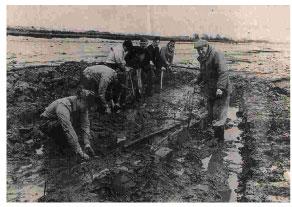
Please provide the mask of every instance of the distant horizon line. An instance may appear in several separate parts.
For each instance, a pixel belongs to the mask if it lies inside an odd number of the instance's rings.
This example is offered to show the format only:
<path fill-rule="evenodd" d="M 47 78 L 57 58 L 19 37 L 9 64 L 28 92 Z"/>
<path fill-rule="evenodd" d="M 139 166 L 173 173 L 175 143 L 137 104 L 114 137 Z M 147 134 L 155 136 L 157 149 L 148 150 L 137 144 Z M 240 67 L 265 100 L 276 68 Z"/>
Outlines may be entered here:
<path fill-rule="evenodd" d="M 199 38 L 211 40 L 216 40 L 220 41 L 220 40 L 228 42 L 233 42 L 237 43 L 246 42 L 266 42 L 273 43 L 273 41 L 262 39 L 250 39 L 244 38 L 238 39 L 234 39 L 225 35 L 216 33 L 203 33 L 199 34 L 194 32 L 192 36 L 188 35 L 161 35 L 157 33 L 145 33 L 141 32 L 133 33 L 119 32 L 101 31 L 93 29 L 81 29 L 57 28 L 59 29 L 37 26 L 18 26 L 20 25 L 15 26 L 7 25 L 6 29 L 9 30 L 9 29 L 16 30 L 22 29 L 27 31 L 31 30 L 40 31 L 48 32 L 52 31 L 57 32 L 64 32 L 80 34 L 88 34 L 89 32 L 93 32 L 97 34 L 120 35 L 125 36 L 139 36 L 143 37 L 144 36 L 157 37 L 166 38 L 168 39 L 173 37 L 174 38 L 189 38 L 188 41 L 192 41 Z M 288 41 L 284 41 L 274 42 L 277 43 L 285 43 L 290 42 L 290 38 Z M 19 36 L 33 36 L 29 34 L 28 34 L 26 35 L 16 35 Z M 186 41 L 187 39 L 182 39 L 182 41 Z M 6 33 L 8 34 L 6 35 L 14 35 L 12 34 Z M 92 38 L 94 37 L 90 37 L 88 38 Z M 104 37 L 99 37 L 102 38 Z"/>

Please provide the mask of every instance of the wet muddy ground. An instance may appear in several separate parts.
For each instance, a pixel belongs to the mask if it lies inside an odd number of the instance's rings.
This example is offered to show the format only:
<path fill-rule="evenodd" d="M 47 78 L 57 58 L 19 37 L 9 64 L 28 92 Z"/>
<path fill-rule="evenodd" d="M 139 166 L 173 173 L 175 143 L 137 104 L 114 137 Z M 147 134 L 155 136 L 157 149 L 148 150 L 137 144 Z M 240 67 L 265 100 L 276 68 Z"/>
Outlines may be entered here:
<path fill-rule="evenodd" d="M 124 113 L 107 116 L 95 113 L 91 113 L 92 142 L 98 156 L 86 163 L 78 164 L 68 151 L 61 149 L 51 140 L 45 140 L 38 129 L 38 117 L 43 108 L 54 99 L 74 93 L 74 88 L 78 82 L 78 73 L 91 63 L 83 62 L 68 62 L 59 66 L 45 67 L 34 69 L 26 69 L 8 73 L 8 119 L 7 147 L 8 151 L 7 178 L 7 201 L 79 201 L 102 202 L 137 201 L 188 202 L 284 202 L 290 201 L 290 128 L 289 124 L 290 104 L 290 91 L 289 76 L 285 75 L 289 68 L 268 76 L 252 71 L 239 70 L 241 62 L 229 62 L 233 87 L 225 134 L 224 143 L 214 141 L 212 131 L 204 128 L 205 109 L 198 94 L 192 95 L 192 88 L 189 83 L 198 74 L 196 70 L 177 68 L 170 75 L 163 91 L 157 89 L 155 94 L 143 103 L 130 107 Z M 264 63 L 273 68 L 287 63 L 279 61 L 274 64 Z M 254 63 L 243 63 L 252 68 Z M 278 55 L 278 52 L 264 54 Z M 191 123 L 187 122 L 191 116 Z M 159 131 L 160 133 L 150 134 Z"/>

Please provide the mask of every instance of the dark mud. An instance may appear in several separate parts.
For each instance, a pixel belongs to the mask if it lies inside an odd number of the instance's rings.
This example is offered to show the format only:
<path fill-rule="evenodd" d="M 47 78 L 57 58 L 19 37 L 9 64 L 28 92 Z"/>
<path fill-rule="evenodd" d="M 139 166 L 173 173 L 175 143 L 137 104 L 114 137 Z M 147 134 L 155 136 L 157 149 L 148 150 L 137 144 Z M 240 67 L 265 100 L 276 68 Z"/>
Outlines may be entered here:
<path fill-rule="evenodd" d="M 137 201 L 186 202 L 290 201 L 288 176 L 290 156 L 289 99 L 290 88 L 285 81 L 274 82 L 254 77 L 241 76 L 237 73 L 231 76 L 233 87 L 229 112 L 229 120 L 226 126 L 224 143 L 218 144 L 213 138 L 212 131 L 203 129 L 204 123 L 205 109 L 198 94 L 191 95 L 192 88 L 188 84 L 197 75 L 196 71 L 178 69 L 168 76 L 165 89 L 145 100 L 145 104 L 138 104 L 121 113 L 110 116 L 95 113 L 91 114 L 92 142 L 98 157 L 79 165 L 69 151 L 60 148 L 51 140 L 44 140 L 38 128 L 38 116 L 46 105 L 57 98 L 73 94 L 78 82 L 78 75 L 89 64 L 84 62 L 69 62 L 56 67 L 47 67 L 35 70 L 23 70 L 8 74 L 8 140 L 7 201 L 77 201 L 104 202 Z M 147 138 L 147 135 L 163 129 L 163 132 Z M 130 145 L 128 144 L 140 138 L 141 142 Z M 190 116 L 193 120 L 188 124 Z"/>
<path fill-rule="evenodd" d="M 290 91 L 288 84 L 282 84 L 281 90 L 274 83 L 269 83 L 265 80 L 250 80 L 242 96 L 243 110 L 243 129 L 242 140 L 244 146 L 241 151 L 243 159 L 243 170 L 240 176 L 241 182 L 239 190 L 243 195 L 240 200 L 243 201 L 261 201 L 268 202 L 273 201 L 282 202 L 286 202 L 290 200 L 290 180 L 289 176 L 290 170 L 290 112 L 289 93 L 282 93 L 282 91 Z"/>

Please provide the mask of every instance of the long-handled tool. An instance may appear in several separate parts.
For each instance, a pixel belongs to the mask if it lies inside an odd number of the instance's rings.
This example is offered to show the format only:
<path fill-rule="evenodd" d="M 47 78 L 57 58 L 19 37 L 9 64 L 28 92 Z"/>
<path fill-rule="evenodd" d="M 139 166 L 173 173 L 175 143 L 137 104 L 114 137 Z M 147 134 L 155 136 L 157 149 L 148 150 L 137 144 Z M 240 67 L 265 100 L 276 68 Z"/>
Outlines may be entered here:
<path fill-rule="evenodd" d="M 188 109 L 188 122 L 187 129 L 189 129 L 191 120 L 192 118 L 193 104 L 193 93 L 188 93 L 188 103 L 187 101 Z"/>
<path fill-rule="evenodd" d="M 141 74 L 142 70 L 140 67 L 137 71 L 138 86 L 138 89 L 141 96 L 142 94 L 142 82 L 141 77 L 142 79 Z"/>
<path fill-rule="evenodd" d="M 164 71 L 165 70 L 161 69 L 161 73 L 160 86 L 161 91 L 163 87 L 163 79 Z"/>

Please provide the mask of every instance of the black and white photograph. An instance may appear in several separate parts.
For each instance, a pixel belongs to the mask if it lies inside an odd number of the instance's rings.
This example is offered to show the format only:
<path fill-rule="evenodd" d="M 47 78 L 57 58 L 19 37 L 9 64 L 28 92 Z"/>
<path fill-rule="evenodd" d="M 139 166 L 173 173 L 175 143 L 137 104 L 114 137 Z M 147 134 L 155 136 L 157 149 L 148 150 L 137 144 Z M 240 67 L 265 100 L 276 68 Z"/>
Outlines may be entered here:
<path fill-rule="evenodd" d="M 6 81 L 2 87 L 6 94 L 6 116 L 1 118 L 6 119 L 6 138 L 1 137 L 7 151 L 2 157 L 5 166 L 3 179 L 6 184 L 4 202 L 11 204 L 29 202 L 107 203 L 111 202 L 134 203 L 190 203 L 195 206 L 199 203 L 290 203 L 290 5 L 145 5 L 73 5 L 69 1 L 59 2 L 69 5 L 11 5 L 6 1 L 6 21 L 4 42 L 6 46 L 4 69 Z"/>

